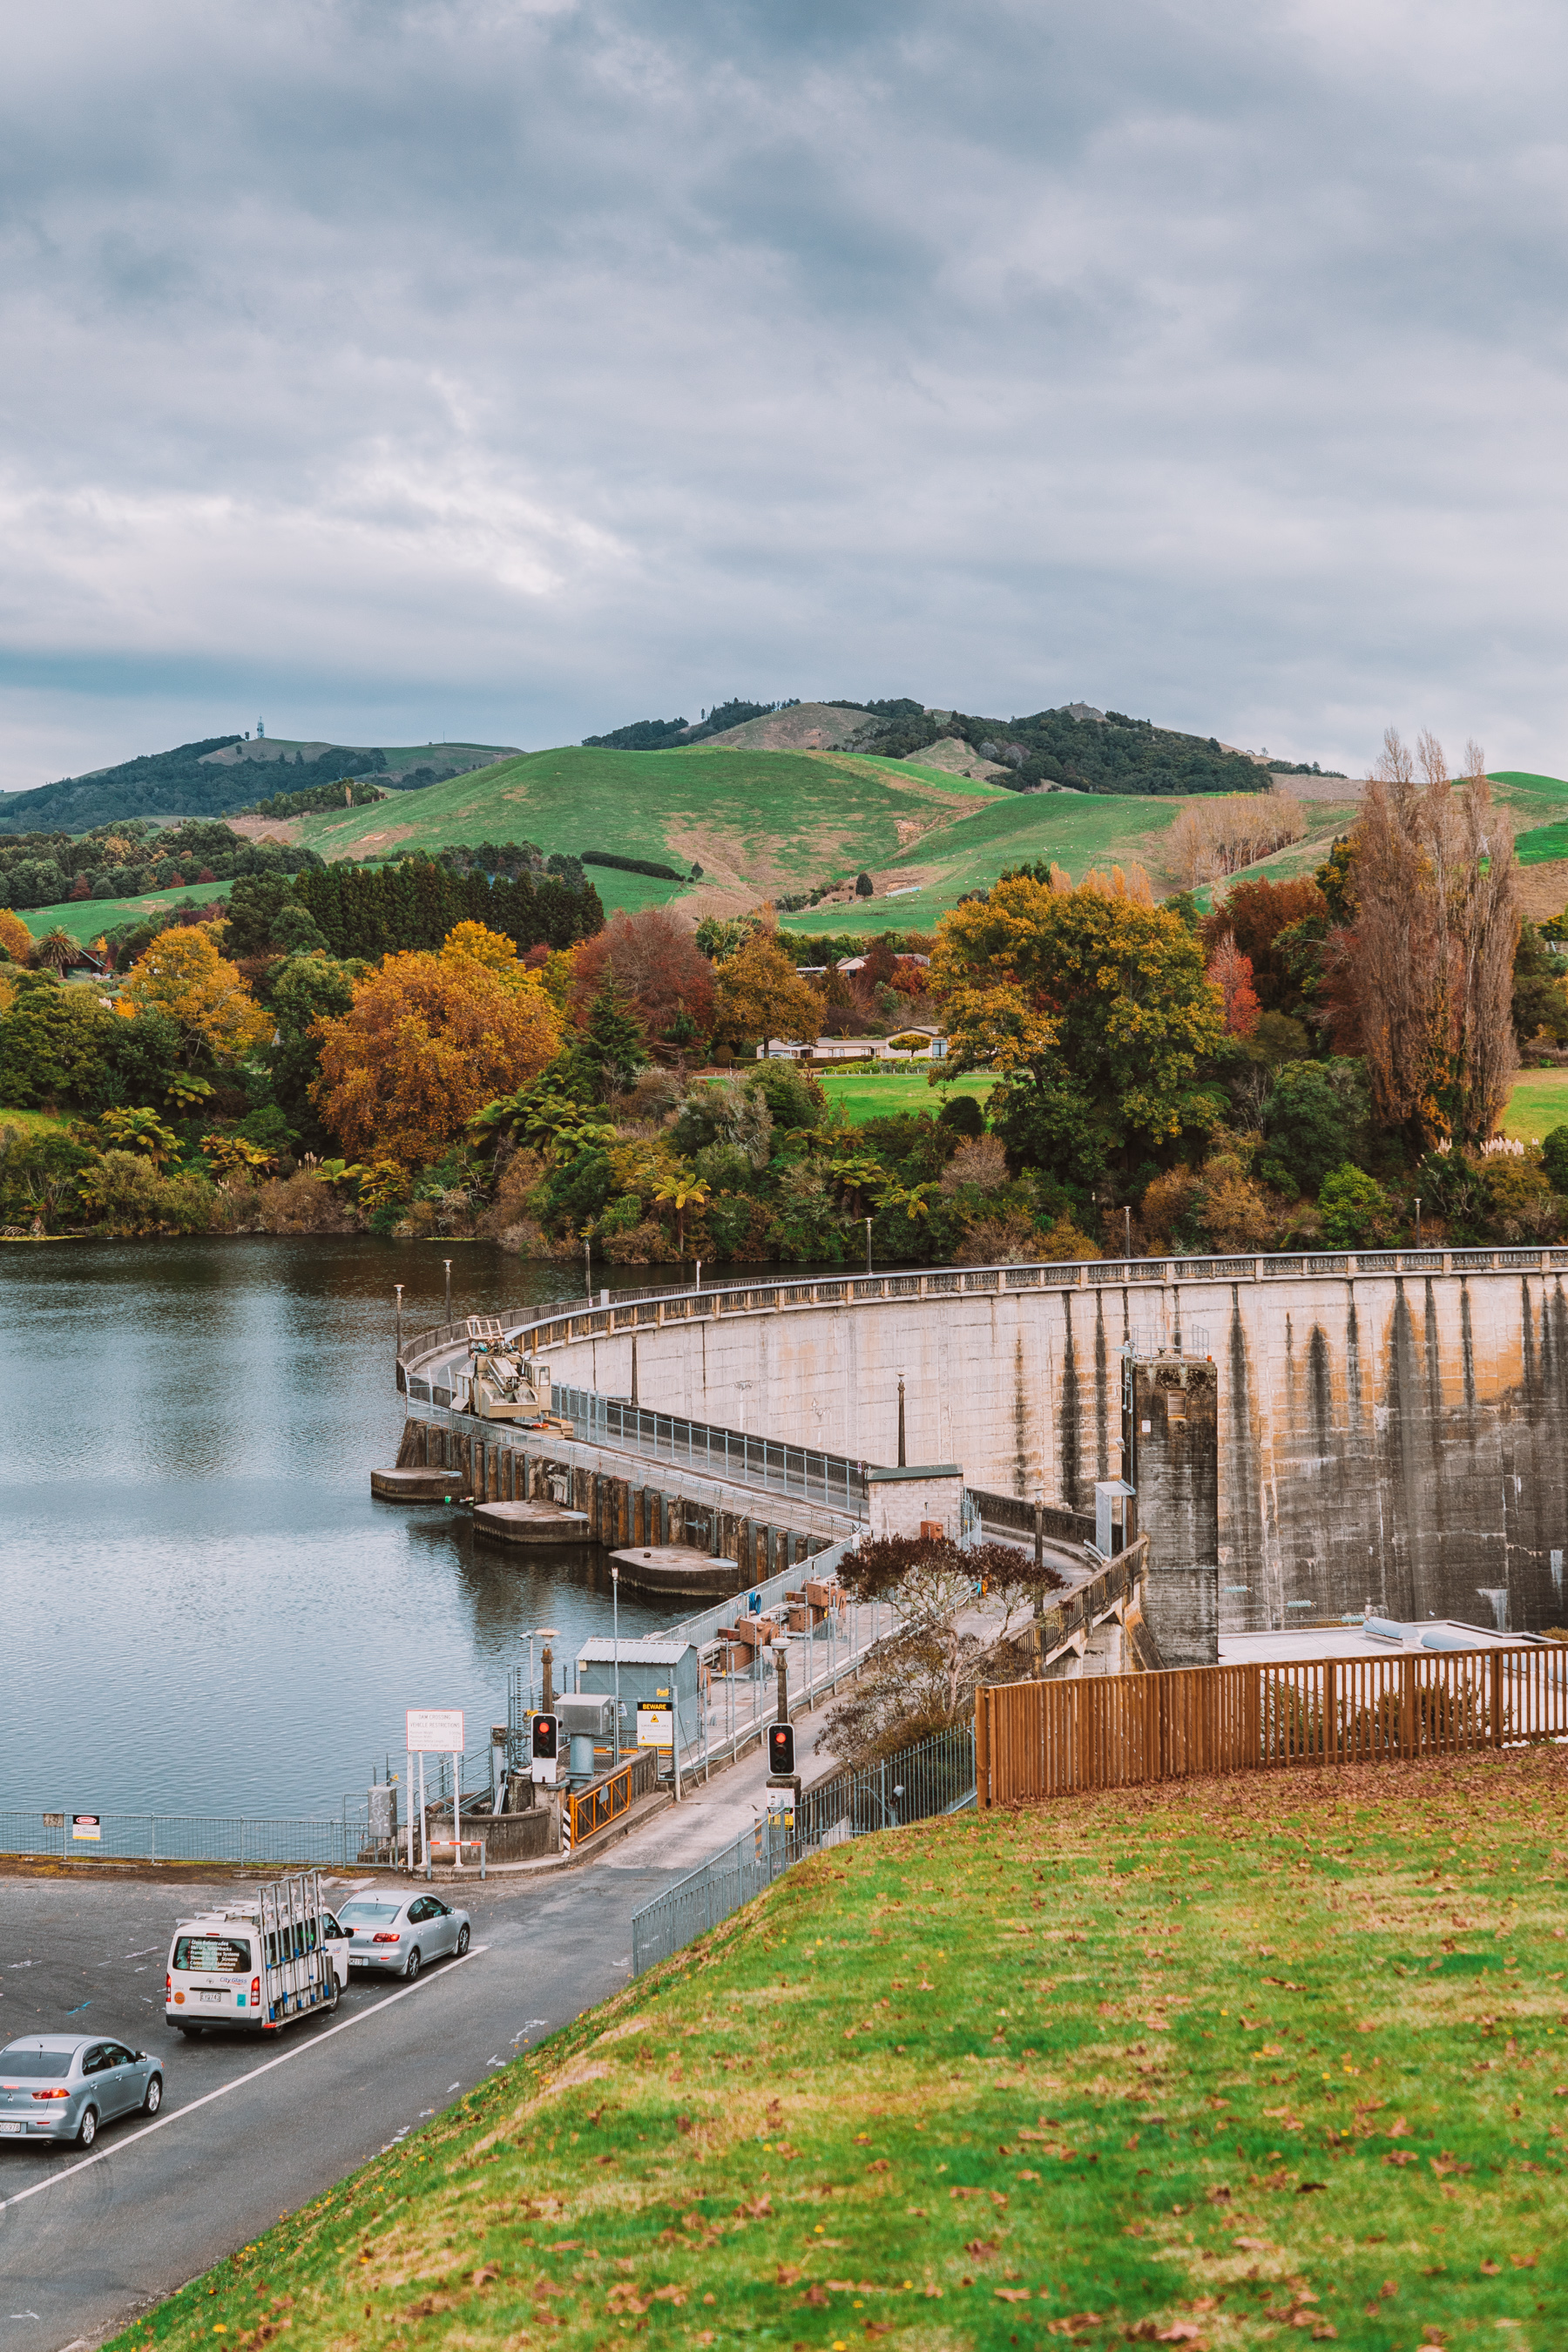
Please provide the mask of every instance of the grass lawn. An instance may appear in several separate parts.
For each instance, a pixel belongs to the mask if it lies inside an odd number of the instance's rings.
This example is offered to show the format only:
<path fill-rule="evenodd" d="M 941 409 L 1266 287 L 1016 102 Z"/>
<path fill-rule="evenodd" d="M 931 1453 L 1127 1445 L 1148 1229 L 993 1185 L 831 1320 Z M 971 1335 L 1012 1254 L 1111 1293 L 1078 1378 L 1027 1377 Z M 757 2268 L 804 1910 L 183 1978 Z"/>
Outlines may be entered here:
<path fill-rule="evenodd" d="M 30 1140 L 53 1132 L 64 1133 L 72 1122 L 72 1115 L 0 1106 L 0 1137 L 9 1129 Z"/>
<path fill-rule="evenodd" d="M 1568 1123 L 1568 1068 L 1525 1071 L 1515 1083 L 1501 1126 L 1501 1132 L 1517 1139 L 1543 1139 L 1553 1128 Z"/>
<path fill-rule="evenodd" d="M 715 1933 L 583 2018 L 136 2325 L 121 2344 L 251 2352 L 288 2328 L 290 2352 L 432 2347 L 583 2352 L 634 2336 L 673 2347 L 761 2344 L 829 2352 L 889 2335 L 913 2348 L 1175 2342 L 1209 2350 L 1336 2340 L 1372 2352 L 1484 2339 L 1542 2352 L 1568 2342 L 1568 2253 L 1561 2226 L 1568 2041 L 1562 1892 L 1568 1788 L 1559 1750 L 1193 1784 L 889 1832 L 813 1858 Z"/>
<path fill-rule="evenodd" d="M 55 906 L 16 910 L 35 939 L 58 927 L 79 942 L 89 943 L 115 926 L 189 899 L 203 903 L 229 890 L 228 882 L 180 887 L 129 898 L 70 901 Z"/>
<path fill-rule="evenodd" d="M 841 1110 L 851 1125 L 905 1109 L 927 1110 L 935 1118 L 953 1094 L 968 1094 L 984 1103 L 996 1082 L 989 1074 L 972 1073 L 936 1088 L 929 1086 L 926 1064 L 912 1071 L 832 1073 L 816 1072 L 834 1110 Z"/>

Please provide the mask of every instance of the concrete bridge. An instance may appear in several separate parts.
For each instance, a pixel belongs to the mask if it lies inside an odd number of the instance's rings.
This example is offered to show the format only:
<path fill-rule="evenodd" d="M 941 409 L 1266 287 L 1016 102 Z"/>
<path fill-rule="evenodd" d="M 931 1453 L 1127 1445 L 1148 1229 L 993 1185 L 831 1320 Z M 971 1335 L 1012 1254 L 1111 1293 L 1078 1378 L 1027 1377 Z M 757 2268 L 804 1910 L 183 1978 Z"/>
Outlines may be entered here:
<path fill-rule="evenodd" d="M 1223 1629 L 1268 1628 L 1373 1608 L 1405 1620 L 1433 1614 L 1537 1631 L 1568 1616 L 1562 1580 L 1568 1538 L 1568 1249 L 1506 1249 L 1273 1255 L 954 1269 L 793 1282 L 746 1281 L 557 1313 L 521 1328 L 521 1344 L 557 1381 L 867 1464 L 896 1462 L 900 1376 L 903 1377 L 908 1459 L 960 1463 L 969 1485 L 1091 1510 L 1096 1485 L 1126 1475 L 1140 1489 L 1139 1525 L 1151 1537 L 1152 1570 L 1206 1571 Z M 1162 1356 L 1213 1371 L 1192 1381 L 1173 1418 L 1156 1406 Z"/>

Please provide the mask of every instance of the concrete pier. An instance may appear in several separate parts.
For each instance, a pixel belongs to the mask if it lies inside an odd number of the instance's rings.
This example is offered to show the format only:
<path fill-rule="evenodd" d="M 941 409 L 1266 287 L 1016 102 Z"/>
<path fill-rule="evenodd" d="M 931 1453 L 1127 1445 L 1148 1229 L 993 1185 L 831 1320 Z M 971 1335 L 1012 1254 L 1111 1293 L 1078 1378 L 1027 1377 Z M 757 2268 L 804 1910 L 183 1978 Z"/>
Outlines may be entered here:
<path fill-rule="evenodd" d="M 441 1466 L 402 1466 L 372 1470 L 371 1486 L 373 1496 L 384 1500 L 405 1504 L 456 1502 L 467 1499 L 468 1483 L 460 1465 L 448 1469 Z"/>
<path fill-rule="evenodd" d="M 724 1599 L 746 1589 L 748 1582 L 736 1559 L 706 1554 L 689 1545 L 668 1544 L 646 1548 L 635 1547 L 613 1550 L 611 1558 L 619 1568 L 623 1583 L 635 1590 L 651 1595 L 700 1599 Z"/>
<path fill-rule="evenodd" d="M 556 1547 L 592 1542 L 593 1533 L 586 1513 L 563 1507 L 552 1502 L 523 1500 L 477 1504 L 472 1517 L 476 1533 L 510 1545 Z"/>

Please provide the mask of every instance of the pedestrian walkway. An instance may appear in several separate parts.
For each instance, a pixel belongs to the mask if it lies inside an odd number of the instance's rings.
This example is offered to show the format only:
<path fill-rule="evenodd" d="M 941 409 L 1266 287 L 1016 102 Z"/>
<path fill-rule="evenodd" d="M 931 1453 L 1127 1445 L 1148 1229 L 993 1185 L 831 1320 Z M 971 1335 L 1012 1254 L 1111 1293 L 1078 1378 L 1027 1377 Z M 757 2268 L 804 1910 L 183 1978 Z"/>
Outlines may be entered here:
<path fill-rule="evenodd" d="M 768 1758 L 765 1743 L 706 1780 L 685 1779 L 681 1803 L 659 1811 L 607 1853 L 599 1866 L 605 1871 L 666 1869 L 676 1871 L 695 1868 L 745 1831 L 766 1811 Z M 805 1786 L 837 1770 L 838 1760 L 828 1748 L 816 1746 L 826 1722 L 830 1702 L 795 1717 L 796 1757 Z"/>

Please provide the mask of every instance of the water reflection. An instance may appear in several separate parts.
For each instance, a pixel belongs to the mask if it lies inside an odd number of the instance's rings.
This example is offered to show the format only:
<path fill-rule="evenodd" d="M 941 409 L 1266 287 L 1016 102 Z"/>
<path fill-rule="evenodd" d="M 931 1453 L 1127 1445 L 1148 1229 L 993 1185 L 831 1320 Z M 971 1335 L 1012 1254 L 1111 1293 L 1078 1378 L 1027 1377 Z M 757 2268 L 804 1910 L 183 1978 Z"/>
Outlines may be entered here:
<path fill-rule="evenodd" d="M 331 1241 L 218 1240 L 0 1248 L 0 1547 L 8 1700 L 0 1723 L 0 1807 L 238 1813 L 331 1811 L 399 1743 L 406 1705 L 463 1705 L 473 1742 L 504 1712 L 508 1668 L 526 1659 L 525 1633 L 542 1622 L 560 1628 L 560 1660 L 611 1624 L 610 1579 L 597 1552 L 513 1552 L 474 1541 L 468 1520 L 444 1511 L 373 1502 L 368 1472 L 394 1459 L 403 1413 L 393 1386 L 392 1283 L 405 1283 L 405 1328 L 441 1318 L 444 1254 L 453 1255 L 454 1311 L 515 1314 L 563 1295 L 563 1270 L 525 1267 L 488 1245 L 402 1246 L 356 1236 Z M 629 1635 L 671 1614 L 626 1598 L 619 1614 Z"/>

